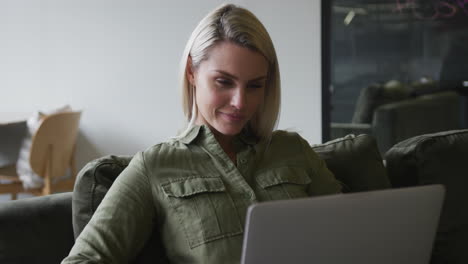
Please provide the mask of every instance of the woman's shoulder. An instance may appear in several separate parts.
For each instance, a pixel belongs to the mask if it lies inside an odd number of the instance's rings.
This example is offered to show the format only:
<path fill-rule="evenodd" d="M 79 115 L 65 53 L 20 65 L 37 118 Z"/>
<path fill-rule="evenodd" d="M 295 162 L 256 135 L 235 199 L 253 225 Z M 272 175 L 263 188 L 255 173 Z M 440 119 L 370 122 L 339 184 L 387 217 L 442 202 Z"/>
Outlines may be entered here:
<path fill-rule="evenodd" d="M 309 144 L 303 139 L 298 132 L 287 130 L 277 130 L 272 133 L 270 140 L 267 141 L 267 145 L 266 150 L 271 154 L 277 153 L 283 157 L 286 155 L 295 155 L 303 152 L 304 146 Z"/>
<path fill-rule="evenodd" d="M 165 157 L 173 155 L 179 155 L 187 152 L 188 149 L 186 145 L 176 140 L 170 139 L 169 138 L 168 140 L 155 144 L 149 147 L 142 151 L 142 154 L 145 158 L 148 157 L 152 158 L 157 157 L 165 156 Z"/>
<path fill-rule="evenodd" d="M 189 167 L 190 163 L 194 158 L 186 146 L 169 141 L 164 141 L 151 146 L 142 151 L 140 151 L 134 155 L 130 164 L 132 168 L 136 169 L 147 175 L 150 179 L 159 181 L 164 179 L 167 171 L 175 172 L 175 170 L 182 171 Z"/>
<path fill-rule="evenodd" d="M 292 145 L 290 144 L 297 145 L 302 145 L 305 140 L 298 132 L 289 130 L 277 130 L 272 133 L 271 141 L 270 142 L 271 144 L 280 145 Z"/>
<path fill-rule="evenodd" d="M 276 130 L 272 132 L 272 137 L 289 138 L 294 138 L 301 137 L 298 132 L 297 132 L 293 130 Z"/>

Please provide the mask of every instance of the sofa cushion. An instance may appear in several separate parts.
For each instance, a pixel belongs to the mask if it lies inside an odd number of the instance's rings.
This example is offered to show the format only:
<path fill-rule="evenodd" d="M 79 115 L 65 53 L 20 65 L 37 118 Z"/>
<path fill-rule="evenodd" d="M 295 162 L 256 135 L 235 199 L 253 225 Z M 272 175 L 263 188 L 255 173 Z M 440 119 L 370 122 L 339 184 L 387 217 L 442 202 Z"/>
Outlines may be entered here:
<path fill-rule="evenodd" d="M 358 136 L 350 135 L 321 144 L 312 146 L 314 150 L 326 163 L 329 169 L 334 173 L 335 177 L 345 185 L 344 192 L 356 192 L 390 188 L 390 183 L 379 151 L 375 140 L 372 136 L 363 134 Z"/>
<path fill-rule="evenodd" d="M 408 139 L 397 144 L 385 154 L 390 181 L 394 187 L 399 187 L 432 184 L 443 184 L 446 188 L 446 195 L 440 219 L 439 227 L 433 252 L 433 263 L 468 263 L 468 208 L 465 203 L 468 199 L 468 193 L 466 189 L 468 185 L 468 130 L 454 130 L 450 131 L 422 135 Z"/>

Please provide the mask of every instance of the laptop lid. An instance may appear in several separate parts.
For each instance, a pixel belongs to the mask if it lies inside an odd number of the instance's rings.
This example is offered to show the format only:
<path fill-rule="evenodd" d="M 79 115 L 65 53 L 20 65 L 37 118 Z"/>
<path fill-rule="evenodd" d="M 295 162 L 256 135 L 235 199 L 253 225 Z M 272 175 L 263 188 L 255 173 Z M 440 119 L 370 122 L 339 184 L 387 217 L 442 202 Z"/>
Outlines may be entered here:
<path fill-rule="evenodd" d="M 395 263 L 404 264 L 425 264 L 429 263 L 445 190 L 441 184 L 426 186 L 316 197 L 312 198 L 259 203 L 249 206 L 245 230 L 242 257 L 242 264 L 264 263 L 277 264 L 319 263 L 324 264 L 339 264 L 346 263 L 375 264 Z"/>

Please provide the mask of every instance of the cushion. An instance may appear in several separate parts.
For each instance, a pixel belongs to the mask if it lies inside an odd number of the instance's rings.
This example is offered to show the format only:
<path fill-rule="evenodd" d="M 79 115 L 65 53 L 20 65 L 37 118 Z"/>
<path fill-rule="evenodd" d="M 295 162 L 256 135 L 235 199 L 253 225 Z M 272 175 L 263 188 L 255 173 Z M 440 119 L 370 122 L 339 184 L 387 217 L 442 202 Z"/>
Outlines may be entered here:
<path fill-rule="evenodd" d="M 390 188 L 390 183 L 379 151 L 375 140 L 372 136 L 363 134 L 358 136 L 350 135 L 321 144 L 312 146 L 314 150 L 326 163 L 329 169 L 334 173 L 335 177 L 345 185 L 344 192 L 356 192 Z"/>
<path fill-rule="evenodd" d="M 398 143 L 385 154 L 390 181 L 394 187 L 400 187 L 431 184 L 443 184 L 446 188 L 446 194 L 433 253 L 433 263 L 468 263 L 468 208 L 465 203 L 468 199 L 468 193 L 466 189 L 468 185 L 468 129 L 463 130 L 455 130 L 417 136 Z"/>
<path fill-rule="evenodd" d="M 123 170 L 127 167 L 133 157 L 127 156 L 107 156 L 91 161 L 78 173 L 74 189 L 72 203 L 72 214 L 73 230 L 75 238 L 80 234 L 89 221 L 114 181 Z M 151 237 L 133 263 L 167 263 L 167 259 L 159 235 L 155 230 Z"/>

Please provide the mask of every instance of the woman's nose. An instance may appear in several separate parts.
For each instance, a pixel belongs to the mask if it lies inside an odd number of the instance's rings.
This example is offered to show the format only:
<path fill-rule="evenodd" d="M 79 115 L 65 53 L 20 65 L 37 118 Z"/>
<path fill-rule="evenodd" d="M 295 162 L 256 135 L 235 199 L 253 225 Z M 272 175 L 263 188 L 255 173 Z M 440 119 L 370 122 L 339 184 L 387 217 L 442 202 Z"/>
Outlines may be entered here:
<path fill-rule="evenodd" d="M 246 97 L 246 93 L 244 88 L 242 87 L 236 87 L 238 88 L 234 89 L 233 94 L 231 97 L 231 105 L 237 109 L 243 109 L 245 106 L 247 98 Z"/>

